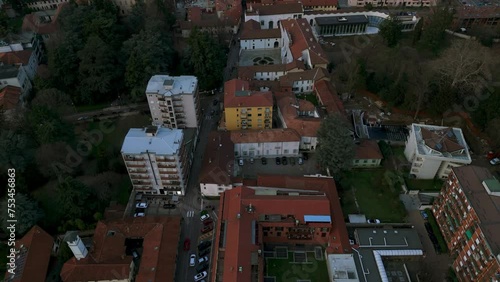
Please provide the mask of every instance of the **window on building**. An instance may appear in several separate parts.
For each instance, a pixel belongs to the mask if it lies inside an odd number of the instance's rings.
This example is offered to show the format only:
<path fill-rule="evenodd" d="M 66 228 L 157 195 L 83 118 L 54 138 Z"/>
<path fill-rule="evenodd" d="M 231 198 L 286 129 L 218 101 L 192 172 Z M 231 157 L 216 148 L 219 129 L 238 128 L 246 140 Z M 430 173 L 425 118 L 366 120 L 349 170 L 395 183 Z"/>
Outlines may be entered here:
<path fill-rule="evenodd" d="M 281 232 L 277 232 L 277 236 L 281 236 Z"/>
<path fill-rule="evenodd" d="M 359 163 L 359 160 L 355 160 L 355 163 Z"/>
<path fill-rule="evenodd" d="M 262 116 L 263 115 L 259 113 L 258 116 Z"/>
<path fill-rule="evenodd" d="M 275 230 L 278 231 L 282 231 L 285 229 L 282 227 L 275 227 Z"/>
<path fill-rule="evenodd" d="M 366 164 L 367 162 L 367 160 L 362 160 L 364 161 L 362 162 Z"/>
<path fill-rule="evenodd" d="M 287 149 L 285 149 L 284 152 L 284 154 L 288 154 L 289 150 Z"/>
<path fill-rule="evenodd" d="M 263 109 L 261 108 L 257 108 L 258 111 L 261 111 Z"/>
<path fill-rule="evenodd" d="M 250 117 L 253 115 L 251 114 L 246 115 L 249 117 Z"/>

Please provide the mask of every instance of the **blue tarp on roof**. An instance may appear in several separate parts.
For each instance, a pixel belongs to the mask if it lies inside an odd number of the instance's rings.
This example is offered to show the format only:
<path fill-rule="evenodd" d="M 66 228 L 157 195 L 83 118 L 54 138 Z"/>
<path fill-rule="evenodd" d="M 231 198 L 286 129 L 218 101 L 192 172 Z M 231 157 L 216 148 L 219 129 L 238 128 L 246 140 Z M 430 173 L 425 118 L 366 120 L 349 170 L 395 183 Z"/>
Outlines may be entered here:
<path fill-rule="evenodd" d="M 331 219 L 330 215 L 304 215 L 304 221 L 307 222 L 324 222 L 331 223 Z"/>

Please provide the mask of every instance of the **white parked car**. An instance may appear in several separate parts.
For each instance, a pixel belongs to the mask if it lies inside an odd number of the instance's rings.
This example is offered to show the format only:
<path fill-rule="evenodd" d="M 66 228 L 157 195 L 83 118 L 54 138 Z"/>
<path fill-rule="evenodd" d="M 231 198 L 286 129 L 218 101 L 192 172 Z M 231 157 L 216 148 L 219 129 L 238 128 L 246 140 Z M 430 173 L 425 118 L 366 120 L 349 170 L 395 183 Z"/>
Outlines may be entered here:
<path fill-rule="evenodd" d="M 145 215 L 145 213 L 139 212 L 140 213 L 136 213 L 135 212 L 134 217 L 144 217 Z"/>
<path fill-rule="evenodd" d="M 200 264 L 204 262 L 208 262 L 208 256 L 206 256 L 198 259 L 198 263 Z"/>
<path fill-rule="evenodd" d="M 244 164 L 244 163 L 243 159 L 239 159 L 238 162 L 239 166 L 243 166 Z"/>
<path fill-rule="evenodd" d="M 382 222 L 378 219 L 369 219 L 368 218 L 367 223 L 374 224 L 379 224 Z"/>
<path fill-rule="evenodd" d="M 139 203 L 137 203 L 136 206 L 136 208 L 146 208 L 148 207 L 147 203 L 143 202 Z"/>
<path fill-rule="evenodd" d="M 191 254 L 190 257 L 190 264 L 191 268 L 193 266 L 195 266 L 196 259 L 196 255 L 195 254 Z"/>
<path fill-rule="evenodd" d="M 203 214 L 203 216 L 202 214 L 200 218 L 202 222 L 203 221 L 204 221 L 210 218 L 210 215 L 208 214 Z"/>
<path fill-rule="evenodd" d="M 206 276 L 207 278 L 207 271 L 204 271 L 194 276 L 194 280 L 197 281 L 199 281 L 205 278 Z"/>
<path fill-rule="evenodd" d="M 490 159 L 490 164 L 492 165 L 496 165 L 500 164 L 500 158 L 495 158 L 491 160 Z"/>

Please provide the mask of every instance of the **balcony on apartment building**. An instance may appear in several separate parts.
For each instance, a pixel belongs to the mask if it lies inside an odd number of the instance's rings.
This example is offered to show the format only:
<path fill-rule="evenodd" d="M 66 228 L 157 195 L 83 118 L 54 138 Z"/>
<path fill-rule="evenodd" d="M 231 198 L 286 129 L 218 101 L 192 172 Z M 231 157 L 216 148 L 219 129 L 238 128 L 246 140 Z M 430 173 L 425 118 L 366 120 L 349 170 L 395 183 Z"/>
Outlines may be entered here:
<path fill-rule="evenodd" d="M 185 114 L 176 112 L 175 115 L 176 119 L 183 119 L 187 116 Z"/>
<path fill-rule="evenodd" d="M 144 179 L 140 180 L 132 180 L 133 185 L 138 186 L 150 186 L 151 184 L 151 180 L 147 180 Z"/>
<path fill-rule="evenodd" d="M 131 163 L 126 163 L 126 166 L 129 168 L 142 168 L 146 167 L 146 164 L 144 163 L 135 163 L 129 164 Z"/>
<path fill-rule="evenodd" d="M 165 186 L 163 187 L 165 190 L 172 191 L 182 191 L 182 187 L 178 186 Z"/>
<path fill-rule="evenodd" d="M 142 174 L 147 173 L 147 170 L 145 169 L 129 169 L 129 173 L 137 173 L 141 174 L 142 172 Z"/>
<path fill-rule="evenodd" d="M 151 177 L 147 174 L 130 174 L 130 178 L 133 180 L 149 180 L 150 178 Z"/>
<path fill-rule="evenodd" d="M 124 158 L 125 161 L 143 161 L 144 159 L 145 158 L 141 156 L 129 155 L 125 155 Z"/>
<path fill-rule="evenodd" d="M 176 101 L 182 101 L 182 96 L 178 95 L 174 96 L 172 96 L 172 100 L 175 102 Z"/>

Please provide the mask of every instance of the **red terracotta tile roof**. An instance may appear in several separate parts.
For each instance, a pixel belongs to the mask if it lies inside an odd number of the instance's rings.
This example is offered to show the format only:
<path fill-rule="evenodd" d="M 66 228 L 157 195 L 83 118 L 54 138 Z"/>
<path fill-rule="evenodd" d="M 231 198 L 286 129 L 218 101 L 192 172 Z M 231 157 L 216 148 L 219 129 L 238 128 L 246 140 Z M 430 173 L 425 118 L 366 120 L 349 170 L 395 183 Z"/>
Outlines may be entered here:
<path fill-rule="evenodd" d="M 295 81 L 307 80 L 311 80 L 316 81 L 324 79 L 328 79 L 328 75 L 327 71 L 323 68 L 317 67 L 319 68 L 310 69 L 302 71 L 290 72 L 280 78 L 280 83 L 283 85 L 287 85 L 291 86 Z"/>
<path fill-rule="evenodd" d="M 300 99 L 298 99 L 298 106 L 299 106 L 298 110 L 302 112 L 313 112 L 317 109 L 316 108 L 313 103 L 306 100 Z"/>
<path fill-rule="evenodd" d="M 224 86 L 224 108 L 241 107 L 273 107 L 273 100 L 272 93 L 269 91 L 264 92 L 250 91 L 248 82 L 240 79 L 232 79 L 234 80 L 227 81 Z"/>
<path fill-rule="evenodd" d="M 214 183 L 228 185 L 232 183 L 231 176 L 234 164 L 234 145 L 231 139 L 229 131 L 212 131 L 209 135 L 208 140 L 203 159 L 202 167 L 199 178 L 199 183 Z"/>
<path fill-rule="evenodd" d="M 257 3 L 255 4 L 249 4 L 246 13 L 249 15 L 262 15 L 260 16 L 269 15 L 292 14 L 302 13 L 303 9 L 302 4 L 297 2 L 277 2 L 272 5 L 265 5 Z"/>
<path fill-rule="evenodd" d="M 32 229 L 16 242 L 16 250 L 21 251 L 17 256 L 24 258 L 16 260 L 16 268 L 15 274 L 12 278 L 9 273 L 6 273 L 5 282 L 45 282 L 51 254 L 54 243 L 53 238 L 36 224 Z M 20 265 L 22 261 L 24 261 L 24 265 Z"/>
<path fill-rule="evenodd" d="M 373 140 L 368 140 L 364 139 L 360 141 L 360 144 L 356 145 L 355 150 L 355 155 L 354 159 L 360 160 L 377 159 L 383 159 L 383 156 L 377 142 Z"/>
<path fill-rule="evenodd" d="M 260 174 L 257 179 L 257 186 L 264 187 L 273 187 L 294 189 L 320 191 L 326 194 L 330 204 L 330 210 L 332 218 L 332 227 L 329 238 L 329 246 L 326 251 L 329 253 L 350 253 L 351 251 L 347 230 L 336 187 L 335 182 L 332 178 L 322 177 L 310 177 L 306 176 L 302 177 L 298 176 L 278 175 L 266 175 Z"/>
<path fill-rule="evenodd" d="M 286 128 L 290 128 L 295 130 L 300 136 L 305 137 L 316 137 L 321 122 L 321 118 L 315 118 L 299 117 L 296 109 L 293 105 L 297 105 L 297 99 L 292 92 L 276 92 L 275 94 L 279 110 L 284 121 Z"/>
<path fill-rule="evenodd" d="M 220 203 L 220 213 L 219 228 L 222 221 L 225 222 L 225 244 L 223 268 L 224 270 L 220 281 L 229 281 L 248 282 L 253 281 L 251 273 L 252 265 L 252 253 L 256 253 L 261 248 L 256 244 L 252 244 L 252 234 L 253 222 L 259 222 L 259 215 L 294 215 L 300 222 L 304 222 L 304 215 L 330 215 L 329 202 L 325 196 L 265 196 L 255 195 L 255 190 L 245 187 L 236 187 L 223 193 Z M 244 210 L 251 204 L 255 208 L 255 213 L 249 213 Z M 217 246 L 220 239 L 220 234 L 218 234 L 215 244 Z M 238 271 L 241 267 L 244 271 Z M 289 222 L 293 225 L 293 221 Z"/>
<path fill-rule="evenodd" d="M 231 131 L 231 139 L 234 144 L 250 143 L 273 142 L 300 142 L 301 138 L 299 134 L 295 130 L 288 128 L 283 129 L 276 129 L 260 130 Z"/>
<path fill-rule="evenodd" d="M 241 40 L 256 39 L 282 38 L 281 37 L 281 33 L 280 29 L 261 29 L 261 27 L 259 23 L 254 20 L 249 20 L 243 24 L 243 29 L 241 34 L 240 37 Z"/>
<path fill-rule="evenodd" d="M 192 29 L 193 27 L 208 28 L 221 27 L 225 26 L 225 27 L 237 25 L 239 22 L 239 17 L 234 17 L 229 14 L 218 17 L 216 13 L 212 13 L 204 12 L 201 8 L 197 7 L 189 7 L 188 10 L 188 21 L 179 21 L 180 28 L 184 30 Z"/>
<path fill-rule="evenodd" d="M 21 51 L 14 51 L 10 52 L 0 53 L 0 62 L 1 62 L 6 65 L 28 65 L 31 56 L 33 51 L 31 50 L 23 50 Z"/>
<path fill-rule="evenodd" d="M 330 6 L 338 6 L 338 0 L 301 0 L 304 6 L 307 7 L 313 7 Z"/>
<path fill-rule="evenodd" d="M 181 218 L 170 216 L 168 217 L 143 217 L 101 221 L 97 225 L 93 239 L 93 246 L 87 257 L 79 261 L 74 258 L 65 263 L 61 271 L 61 277 L 64 282 L 91 281 L 121 279 L 129 278 L 130 266 L 133 257 L 125 254 L 125 238 L 143 238 L 143 250 L 140 263 L 135 282 L 154 282 L 173 281 L 175 272 L 177 249 L 177 242 L 179 242 Z M 115 231 L 113 236 L 108 235 L 108 231 Z"/>
<path fill-rule="evenodd" d="M 0 90 L 0 109 L 6 110 L 10 110 L 15 108 L 18 104 L 20 100 L 21 92 L 21 88 L 9 85 Z"/>
<path fill-rule="evenodd" d="M 320 80 L 315 83 L 315 92 L 319 102 L 324 106 L 329 114 L 334 113 L 339 113 L 346 116 L 346 113 L 342 102 L 331 82 L 326 80 Z"/>
<path fill-rule="evenodd" d="M 303 54 L 303 50 L 307 50 L 309 53 L 312 65 L 323 64 L 328 64 L 329 62 L 327 55 L 324 51 L 321 46 L 317 41 L 313 33 L 312 28 L 305 18 L 300 19 L 289 19 L 280 21 L 283 28 L 288 32 L 291 37 L 292 46 L 290 46 L 290 50 L 294 59 L 302 58 Z"/>

